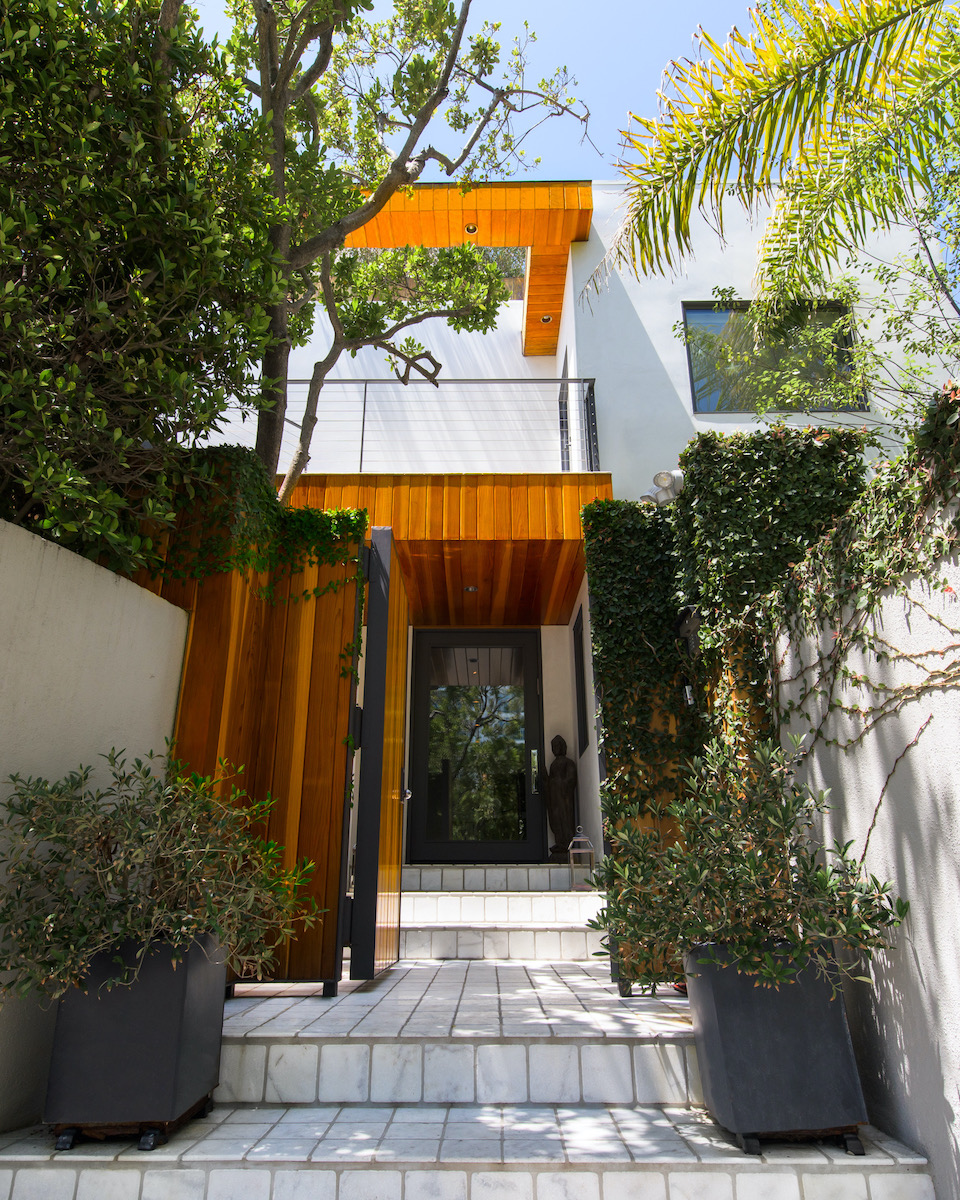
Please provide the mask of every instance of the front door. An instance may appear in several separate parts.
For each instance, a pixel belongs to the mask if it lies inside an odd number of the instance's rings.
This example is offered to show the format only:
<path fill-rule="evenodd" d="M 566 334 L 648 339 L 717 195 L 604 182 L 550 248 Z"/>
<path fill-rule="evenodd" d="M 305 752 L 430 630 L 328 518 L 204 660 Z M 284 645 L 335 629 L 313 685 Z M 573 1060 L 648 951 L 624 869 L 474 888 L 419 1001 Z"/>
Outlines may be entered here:
<path fill-rule="evenodd" d="M 545 820 L 539 789 L 541 747 L 539 631 L 479 630 L 426 630 L 415 633 L 412 743 L 411 802 L 408 857 L 412 863 L 543 862 L 546 847 Z"/>

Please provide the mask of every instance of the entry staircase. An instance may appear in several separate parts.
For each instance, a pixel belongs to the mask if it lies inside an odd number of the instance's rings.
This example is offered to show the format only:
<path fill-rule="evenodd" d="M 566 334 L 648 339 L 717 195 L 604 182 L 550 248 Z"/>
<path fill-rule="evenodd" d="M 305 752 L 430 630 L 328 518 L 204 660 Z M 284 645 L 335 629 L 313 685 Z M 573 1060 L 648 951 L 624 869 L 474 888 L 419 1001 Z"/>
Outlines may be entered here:
<path fill-rule="evenodd" d="M 227 1006 L 220 1082 L 212 1115 L 190 1122 L 154 1152 L 139 1152 L 129 1140 L 80 1143 L 70 1152 L 55 1154 L 52 1135 L 42 1128 L 0 1136 L 0 1200 L 935 1200 L 925 1159 L 871 1127 L 864 1132 L 865 1157 L 851 1157 L 835 1144 L 764 1143 L 761 1157 L 748 1157 L 704 1113 L 686 1001 L 673 993 L 622 999 L 584 922 L 599 908 L 596 894 L 571 890 L 566 867 L 412 867 L 404 870 L 402 957 L 396 966 L 372 982 L 346 986 L 331 1000 L 310 984 L 245 986 Z"/>

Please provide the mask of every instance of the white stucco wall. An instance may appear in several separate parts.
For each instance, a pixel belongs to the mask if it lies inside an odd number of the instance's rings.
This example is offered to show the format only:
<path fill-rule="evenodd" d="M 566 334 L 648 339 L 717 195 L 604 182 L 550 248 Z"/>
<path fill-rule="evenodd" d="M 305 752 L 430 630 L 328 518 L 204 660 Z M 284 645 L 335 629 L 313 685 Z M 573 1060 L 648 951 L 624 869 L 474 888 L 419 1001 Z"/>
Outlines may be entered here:
<path fill-rule="evenodd" d="M 872 1121 L 930 1157 L 938 1200 L 960 1200 L 960 976 L 957 934 L 960 922 L 960 690 L 934 692 L 911 702 L 868 734 L 861 744 L 844 752 L 821 744 L 809 765 L 808 778 L 815 787 L 830 787 L 832 809 L 826 822 L 827 841 L 853 839 L 859 857 L 885 783 L 896 761 L 929 717 L 933 717 L 917 744 L 905 754 L 891 777 L 869 843 L 865 866 L 912 904 L 907 921 L 897 933 L 895 948 L 876 957 L 871 971 L 875 985 L 852 984 L 847 997 L 854 1038 Z M 960 628 L 960 562 L 947 563 L 945 574 L 953 593 L 913 586 L 910 594 L 926 608 L 890 597 L 881 614 L 883 634 L 898 650 L 914 654 L 946 650 L 948 663 L 955 659 L 957 640 L 937 620 Z M 879 683 L 909 684 L 918 675 L 904 662 L 879 665 L 854 657 L 849 665 Z M 831 734 L 845 740 L 859 732 L 850 719 L 833 717 Z M 791 676 L 795 662 L 786 662 L 784 676 Z M 936 667 L 943 661 L 935 654 L 927 662 Z M 845 702 L 858 702 L 848 691 Z"/>
<path fill-rule="evenodd" d="M 0 785 L 0 790 L 11 773 L 57 778 L 80 765 L 98 765 L 98 755 L 114 747 L 126 749 L 131 758 L 153 749 L 163 753 L 165 740 L 172 733 L 188 619 L 185 612 L 95 564 L 19 528 L 0 521 Z M 0 1131 L 37 1119 L 43 1099 L 54 1009 L 43 1009 L 30 999 L 5 999 L 0 1010 Z"/>

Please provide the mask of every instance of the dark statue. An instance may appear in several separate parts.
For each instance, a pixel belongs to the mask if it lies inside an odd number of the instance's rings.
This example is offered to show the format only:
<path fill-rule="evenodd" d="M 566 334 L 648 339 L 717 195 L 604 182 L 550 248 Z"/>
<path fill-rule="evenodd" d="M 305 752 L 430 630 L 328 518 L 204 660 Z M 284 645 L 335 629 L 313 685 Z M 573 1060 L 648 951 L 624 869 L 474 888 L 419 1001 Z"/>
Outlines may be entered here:
<path fill-rule="evenodd" d="M 546 778 L 543 782 L 548 819 L 556 842 L 550 849 L 553 856 L 561 858 L 565 861 L 569 845 L 575 835 L 577 823 L 577 805 L 576 800 L 578 772 L 576 763 L 566 755 L 566 741 L 559 734 L 552 739 L 551 748 L 555 756 Z"/>

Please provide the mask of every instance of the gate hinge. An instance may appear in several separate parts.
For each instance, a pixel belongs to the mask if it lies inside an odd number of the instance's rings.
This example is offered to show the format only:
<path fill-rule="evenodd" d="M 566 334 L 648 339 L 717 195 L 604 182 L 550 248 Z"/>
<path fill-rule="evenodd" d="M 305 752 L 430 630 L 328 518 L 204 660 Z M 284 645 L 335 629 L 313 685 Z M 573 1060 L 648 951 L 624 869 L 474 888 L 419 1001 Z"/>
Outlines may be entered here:
<path fill-rule="evenodd" d="M 354 749 L 360 748 L 362 741 L 363 719 L 363 707 L 355 704 L 352 711 L 349 730 L 349 734 L 352 740 Z"/>

